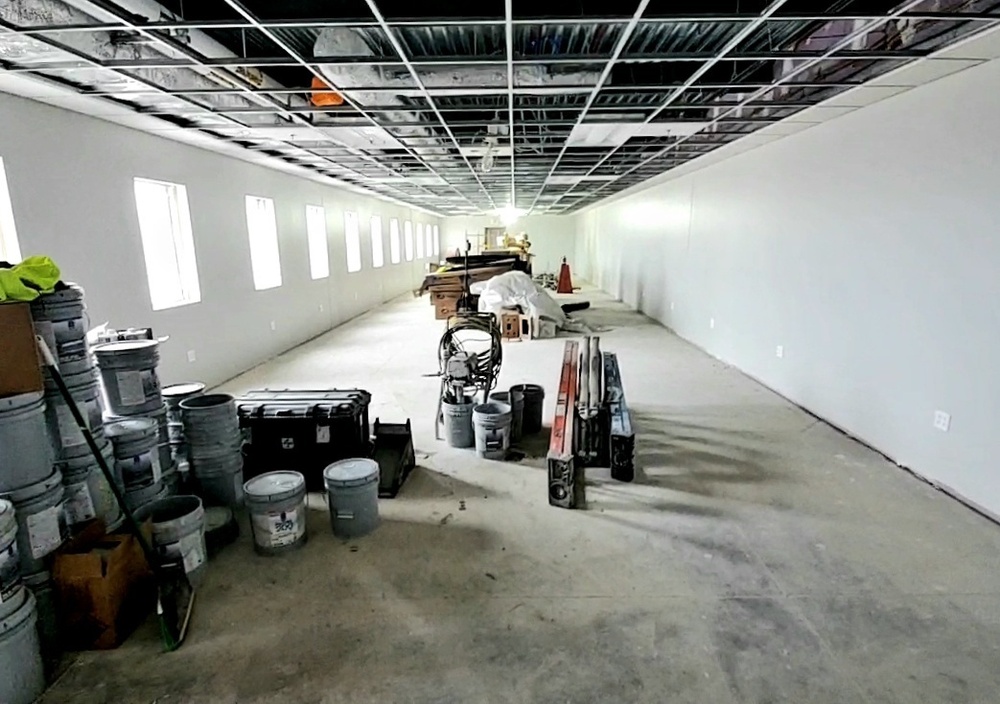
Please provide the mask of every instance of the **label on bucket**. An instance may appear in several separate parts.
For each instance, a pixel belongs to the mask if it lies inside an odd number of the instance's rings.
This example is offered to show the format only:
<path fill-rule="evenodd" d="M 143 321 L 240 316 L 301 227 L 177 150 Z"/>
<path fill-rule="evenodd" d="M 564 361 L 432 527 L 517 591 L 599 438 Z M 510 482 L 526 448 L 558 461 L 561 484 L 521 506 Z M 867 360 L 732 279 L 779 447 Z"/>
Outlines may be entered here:
<path fill-rule="evenodd" d="M 119 371 L 115 374 L 118 388 L 118 394 L 120 402 L 123 406 L 131 406 L 142 405 L 146 402 L 146 398 L 141 371 Z"/>
<path fill-rule="evenodd" d="M 28 515 L 26 521 L 29 542 L 32 558 L 37 560 L 52 552 L 61 545 L 67 533 L 66 526 L 66 520 L 63 505 L 59 504 L 36 513 Z"/>
<path fill-rule="evenodd" d="M 159 552 L 166 557 L 174 559 L 180 558 L 183 564 L 185 573 L 189 574 L 204 563 L 206 559 L 205 551 L 202 545 L 202 531 L 198 530 L 181 538 L 177 542 L 164 545 L 159 547 Z"/>
<path fill-rule="evenodd" d="M 114 464 L 121 472 L 125 487 L 143 487 L 160 481 L 162 474 L 162 468 L 160 463 L 158 450 L 151 450 L 132 457 L 131 459 L 117 459 Z"/>
<path fill-rule="evenodd" d="M 7 548 L 0 553 L 0 603 L 4 602 L 9 600 L 17 590 L 20 585 L 19 556 L 16 541 L 10 544 Z"/>
<path fill-rule="evenodd" d="M 331 440 L 331 431 L 330 426 L 318 425 L 316 427 L 316 444 L 328 444 Z"/>
<path fill-rule="evenodd" d="M 96 513 L 92 497 L 87 482 L 65 486 L 65 509 L 68 521 L 72 526 L 89 520 L 95 517 Z"/>
<path fill-rule="evenodd" d="M 251 514 L 254 527 L 254 535 L 257 540 L 263 543 L 262 547 L 279 547 L 294 544 L 305 534 L 305 522 L 297 509 L 287 511 L 262 514 Z"/>

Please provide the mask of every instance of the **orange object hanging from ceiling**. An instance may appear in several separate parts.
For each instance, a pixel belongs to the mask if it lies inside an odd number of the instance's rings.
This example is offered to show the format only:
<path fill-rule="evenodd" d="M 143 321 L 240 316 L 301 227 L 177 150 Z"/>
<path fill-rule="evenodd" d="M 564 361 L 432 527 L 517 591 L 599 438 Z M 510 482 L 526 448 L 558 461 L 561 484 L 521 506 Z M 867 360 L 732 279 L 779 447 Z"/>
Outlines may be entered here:
<path fill-rule="evenodd" d="M 311 98 L 312 104 L 318 107 L 335 106 L 343 104 L 344 100 L 342 95 L 338 92 L 334 90 L 317 76 L 313 76 L 311 84 L 312 91 Z"/>

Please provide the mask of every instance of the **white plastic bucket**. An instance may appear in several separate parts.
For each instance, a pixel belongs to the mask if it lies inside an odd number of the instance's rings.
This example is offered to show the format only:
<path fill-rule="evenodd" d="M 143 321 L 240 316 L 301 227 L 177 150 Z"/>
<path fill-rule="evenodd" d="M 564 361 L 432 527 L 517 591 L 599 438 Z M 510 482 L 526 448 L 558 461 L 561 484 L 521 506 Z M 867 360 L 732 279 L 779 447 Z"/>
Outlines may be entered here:
<path fill-rule="evenodd" d="M 0 493 L 13 491 L 43 480 L 51 473 L 54 456 L 49 429 L 46 421 L 44 400 L 42 393 L 29 393 L 0 398 Z"/>
<path fill-rule="evenodd" d="M 194 585 L 200 580 L 207 566 L 207 551 L 205 541 L 205 513 L 201 499 L 195 496 L 183 495 L 161 499 L 149 505 L 140 512 L 141 520 L 149 519 L 152 523 L 152 540 L 154 548 L 162 555 L 182 561 L 186 573 Z"/>
<path fill-rule="evenodd" d="M 84 452 L 87 447 L 86 441 L 78 426 L 70 408 L 65 402 L 53 379 L 45 379 L 45 390 L 46 412 L 49 419 L 50 426 L 57 435 L 57 456 L 61 458 Z M 92 369 L 76 374 L 67 374 L 63 376 L 67 388 L 78 407 L 87 426 L 97 438 L 101 436 L 103 424 L 103 410 L 98 382 L 94 373 Z"/>
<path fill-rule="evenodd" d="M 26 598 L 16 611 L 4 618 L 0 619 L 0 701 L 4 704 L 32 704 L 42 693 L 45 687 L 44 667 L 41 654 L 41 647 L 37 628 L 36 601 L 34 596 L 25 590 Z"/>
<path fill-rule="evenodd" d="M 157 340 L 135 340 L 110 343 L 95 348 L 95 354 L 110 413 L 126 416 L 140 415 L 157 411 L 163 404 L 157 368 L 159 357 Z"/>
<path fill-rule="evenodd" d="M 307 541 L 306 522 L 306 490 L 305 479 L 301 473 L 290 471 L 276 471 L 260 475 L 246 482 L 243 488 L 250 517 L 255 549 L 259 554 L 272 555 L 292 550 L 303 545 Z"/>
<path fill-rule="evenodd" d="M 63 503 L 64 493 L 61 473 L 56 469 L 48 478 L 43 481 L 20 490 L 8 493 L 2 496 L 14 505 L 18 527 L 17 538 L 22 578 L 46 570 L 45 558 L 60 546 L 68 536 L 68 531 Z"/>
<path fill-rule="evenodd" d="M 512 414 L 509 405 L 495 401 L 490 401 L 473 408 L 473 424 L 475 432 L 476 448 L 477 455 L 486 459 L 501 460 L 505 458 L 510 446 Z"/>
<path fill-rule="evenodd" d="M 442 410 L 445 439 L 450 447 L 459 448 L 466 448 L 471 447 L 476 443 L 472 425 L 472 413 L 474 404 L 471 398 L 466 398 L 464 403 L 452 403 L 442 400 Z"/>
<path fill-rule="evenodd" d="M 11 613 L 20 607 L 24 600 L 23 587 L 20 574 L 20 565 L 18 548 L 16 540 L 18 528 L 13 503 L 0 498 L 0 619 L 5 618 Z"/>

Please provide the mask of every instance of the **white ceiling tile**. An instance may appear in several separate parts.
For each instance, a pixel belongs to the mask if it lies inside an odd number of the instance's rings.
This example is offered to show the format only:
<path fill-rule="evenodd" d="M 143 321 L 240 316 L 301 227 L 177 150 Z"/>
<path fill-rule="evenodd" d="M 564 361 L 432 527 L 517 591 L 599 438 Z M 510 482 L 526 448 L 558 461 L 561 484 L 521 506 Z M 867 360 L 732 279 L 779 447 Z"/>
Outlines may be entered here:
<path fill-rule="evenodd" d="M 926 59 L 908 64 L 896 70 L 872 80 L 867 84 L 874 86 L 908 86 L 912 87 L 924 84 L 979 64 L 980 60 L 950 59 Z"/>

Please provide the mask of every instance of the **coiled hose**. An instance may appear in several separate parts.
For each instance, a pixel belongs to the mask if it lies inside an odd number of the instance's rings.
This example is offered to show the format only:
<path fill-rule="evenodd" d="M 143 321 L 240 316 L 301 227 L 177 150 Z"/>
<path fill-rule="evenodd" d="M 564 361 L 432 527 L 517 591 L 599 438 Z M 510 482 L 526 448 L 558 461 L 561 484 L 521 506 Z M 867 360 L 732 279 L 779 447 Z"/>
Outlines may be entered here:
<path fill-rule="evenodd" d="M 440 371 L 444 375 L 446 360 L 463 351 L 476 360 L 471 381 L 480 389 L 486 390 L 486 396 L 495 386 L 502 362 L 502 338 L 500 329 L 495 316 L 490 313 L 474 313 L 460 316 L 454 324 L 446 330 L 440 341 L 438 353 Z M 486 349 L 476 349 L 483 347 L 488 342 L 490 346 Z"/>

